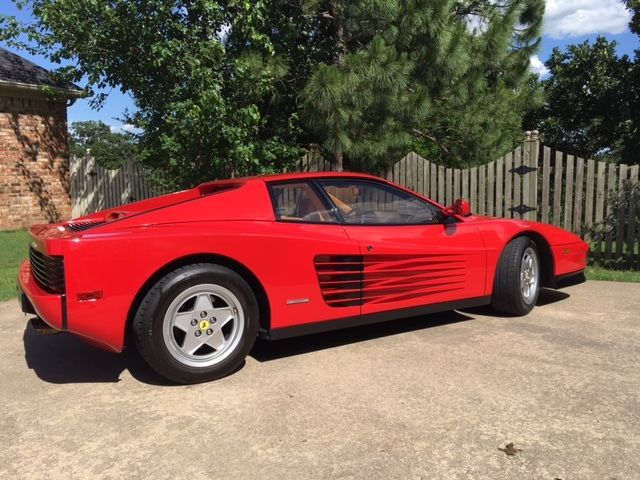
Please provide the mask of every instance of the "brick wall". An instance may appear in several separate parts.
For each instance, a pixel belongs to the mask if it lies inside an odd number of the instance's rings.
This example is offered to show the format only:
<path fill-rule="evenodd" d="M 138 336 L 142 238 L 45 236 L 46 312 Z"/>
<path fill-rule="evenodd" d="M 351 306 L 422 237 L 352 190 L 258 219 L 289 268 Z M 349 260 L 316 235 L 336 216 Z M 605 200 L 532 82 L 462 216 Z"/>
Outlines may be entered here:
<path fill-rule="evenodd" d="M 23 228 L 34 223 L 44 223 L 61 221 L 69 218 L 71 214 L 71 203 L 69 193 L 67 121 L 66 103 L 62 101 L 50 101 L 45 99 L 8 97 L 0 95 L 0 230 Z"/>

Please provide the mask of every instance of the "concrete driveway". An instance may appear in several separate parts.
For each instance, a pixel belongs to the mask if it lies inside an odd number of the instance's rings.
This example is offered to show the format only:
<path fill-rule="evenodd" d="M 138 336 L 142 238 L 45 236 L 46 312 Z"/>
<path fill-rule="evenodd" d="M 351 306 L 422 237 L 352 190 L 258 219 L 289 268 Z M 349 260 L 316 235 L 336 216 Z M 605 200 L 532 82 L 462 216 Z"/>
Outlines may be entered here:
<path fill-rule="evenodd" d="M 0 303 L 0 406 L 0 478 L 281 479 L 361 478 L 366 479 L 638 479 L 640 470 L 640 284 L 592 282 L 557 292 L 545 292 L 533 313 L 523 318 L 496 318 L 489 309 L 447 313 L 268 344 L 260 342 L 241 370 L 221 381 L 195 386 L 169 386 L 151 372 L 133 352 L 118 355 L 97 351 L 68 335 L 38 336 L 28 329 L 15 301 Z M 510 457 L 498 448 L 512 442 L 520 451 Z"/>

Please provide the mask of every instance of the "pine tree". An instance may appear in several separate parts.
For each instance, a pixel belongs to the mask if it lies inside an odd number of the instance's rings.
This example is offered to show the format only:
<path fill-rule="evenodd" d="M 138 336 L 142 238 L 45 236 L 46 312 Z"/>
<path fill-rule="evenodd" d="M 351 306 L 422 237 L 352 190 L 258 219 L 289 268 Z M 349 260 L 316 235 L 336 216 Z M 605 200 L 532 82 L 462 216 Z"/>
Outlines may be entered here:
<path fill-rule="evenodd" d="M 332 157 L 335 170 L 342 171 L 344 155 L 349 156 L 352 169 L 357 159 L 366 158 L 373 160 L 396 149 L 398 154 L 411 144 L 411 135 L 400 123 L 396 114 L 410 94 L 409 82 L 412 66 L 409 56 L 405 53 L 399 53 L 394 45 L 396 36 L 392 30 L 401 10 L 398 2 L 380 1 L 308 1 L 303 6 L 309 16 L 323 19 L 328 27 L 324 33 L 330 35 L 335 46 L 333 58 L 328 62 L 321 63 L 315 68 L 302 93 L 303 107 L 303 118 Z"/>
<path fill-rule="evenodd" d="M 538 48 L 544 5 L 543 0 L 511 0 L 498 4 L 490 0 L 468 1 L 439 0 L 389 1 L 336 1 L 306 1 L 308 14 L 325 20 L 331 26 L 322 33 L 332 36 L 336 51 L 331 61 L 320 63 L 314 70 L 302 93 L 303 117 L 340 170 L 346 157 L 352 169 L 382 167 L 411 148 L 439 162 L 451 165 L 488 161 L 503 151 L 511 148 L 521 135 L 520 126 L 530 98 L 535 98 L 528 72 L 530 55 Z"/>
<path fill-rule="evenodd" d="M 380 170 L 411 149 L 442 164 L 457 165 L 492 160 L 519 141 L 521 119 L 536 91 L 528 76 L 529 57 L 537 47 L 545 0 L 299 0 L 143 0 L 96 0 L 88 1 L 12 0 L 31 9 L 35 21 L 21 25 L 17 19 L 0 15 L 0 38 L 56 61 L 74 64 L 61 70 L 69 81 L 88 81 L 87 87 L 118 88 L 132 96 L 137 109 L 126 118 L 140 130 L 138 137 L 139 158 L 169 186 L 187 186 L 234 172 L 238 174 L 264 173 L 288 167 L 309 145 L 320 145 L 338 169 Z M 105 99 L 101 93 L 93 99 L 97 107 Z"/>

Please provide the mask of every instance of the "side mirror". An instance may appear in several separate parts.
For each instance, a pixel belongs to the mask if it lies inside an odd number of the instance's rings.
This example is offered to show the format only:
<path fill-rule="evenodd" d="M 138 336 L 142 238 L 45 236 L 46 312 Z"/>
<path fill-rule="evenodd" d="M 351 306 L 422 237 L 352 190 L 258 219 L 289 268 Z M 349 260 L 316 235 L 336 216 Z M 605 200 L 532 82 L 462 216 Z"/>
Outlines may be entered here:
<path fill-rule="evenodd" d="M 465 199 L 457 199 L 453 205 L 444 209 L 443 212 L 448 216 L 455 216 L 453 215 L 462 216 L 467 216 L 471 215 L 471 210 L 469 202 Z"/>

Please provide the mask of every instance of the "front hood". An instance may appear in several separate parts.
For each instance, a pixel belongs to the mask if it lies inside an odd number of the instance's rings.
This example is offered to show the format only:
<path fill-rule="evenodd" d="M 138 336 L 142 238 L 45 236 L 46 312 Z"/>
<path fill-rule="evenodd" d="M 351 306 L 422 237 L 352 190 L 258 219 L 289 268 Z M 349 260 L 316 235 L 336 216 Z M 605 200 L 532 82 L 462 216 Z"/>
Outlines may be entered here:
<path fill-rule="evenodd" d="M 526 232 L 534 232 L 544 237 L 550 245 L 559 245 L 579 243 L 583 243 L 583 241 L 579 236 L 554 225 L 528 220 L 500 218 L 477 215 L 471 215 L 463 220 L 477 225 L 479 229 L 484 231 L 491 230 L 499 231 L 503 236 L 510 237 Z"/>
<path fill-rule="evenodd" d="M 493 217 L 475 214 L 473 214 L 466 217 L 463 217 L 465 221 L 472 222 L 490 221 L 493 220 L 504 220 L 504 219 Z"/>

